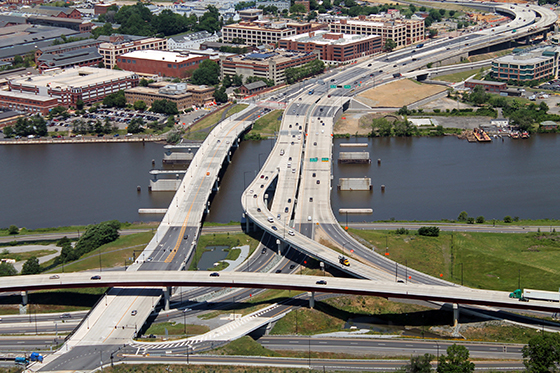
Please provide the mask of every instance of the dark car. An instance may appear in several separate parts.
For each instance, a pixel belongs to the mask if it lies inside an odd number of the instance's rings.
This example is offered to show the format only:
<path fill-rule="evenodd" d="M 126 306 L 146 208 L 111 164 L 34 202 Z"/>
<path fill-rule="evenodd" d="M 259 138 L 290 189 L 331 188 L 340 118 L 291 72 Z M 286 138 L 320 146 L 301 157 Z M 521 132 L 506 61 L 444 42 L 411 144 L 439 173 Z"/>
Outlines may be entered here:
<path fill-rule="evenodd" d="M 100 280 L 101 278 L 101 276 L 99 275 L 94 275 L 96 276 L 92 276 L 91 279 L 92 280 Z"/>
<path fill-rule="evenodd" d="M 214 272 L 210 274 L 210 277 L 218 277 L 220 276 L 218 272 Z"/>
<path fill-rule="evenodd" d="M 317 180 L 316 183 L 319 184 L 320 184 L 320 180 Z"/>
<path fill-rule="evenodd" d="M 271 228 L 276 231 L 277 229 L 277 227 L 276 226 L 272 226 Z"/>
<path fill-rule="evenodd" d="M 320 280 L 315 283 L 321 285 L 326 285 L 327 283 L 328 282 L 324 280 Z"/>
<path fill-rule="evenodd" d="M 187 235 L 185 232 L 184 239 L 188 239 L 188 233 Z"/>

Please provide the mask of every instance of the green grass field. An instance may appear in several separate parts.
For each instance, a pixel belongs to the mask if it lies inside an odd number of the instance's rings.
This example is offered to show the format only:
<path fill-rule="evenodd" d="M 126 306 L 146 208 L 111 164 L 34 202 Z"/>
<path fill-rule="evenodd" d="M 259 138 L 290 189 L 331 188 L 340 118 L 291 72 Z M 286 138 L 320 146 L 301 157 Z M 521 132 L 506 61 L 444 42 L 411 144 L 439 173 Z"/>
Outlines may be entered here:
<path fill-rule="evenodd" d="M 259 241 L 252 237 L 243 233 L 231 234 L 227 233 L 223 234 L 204 234 L 200 236 L 193 259 L 188 270 L 197 270 L 199 261 L 207 246 L 226 246 L 230 249 L 235 246 L 250 245 L 250 254 L 254 251 L 258 245 Z M 228 255 L 235 255 L 232 253 L 228 253 Z"/>
<path fill-rule="evenodd" d="M 78 260 L 64 265 L 64 272 L 75 272 L 99 268 L 109 268 L 117 266 L 124 266 L 126 261 L 133 256 L 133 251 L 141 252 L 153 237 L 153 232 L 145 232 L 124 236 L 122 236 L 114 242 L 104 245 L 97 249 L 87 254 Z M 62 266 L 60 266 L 48 272 L 62 272 Z M 45 267 L 49 266 L 53 261 L 45 263 Z"/>
<path fill-rule="evenodd" d="M 552 233 L 504 234 L 499 233 L 441 232 L 439 237 L 425 237 L 416 235 L 413 231 L 406 235 L 397 235 L 392 231 L 361 231 L 350 229 L 352 234 L 363 238 L 376 247 L 382 255 L 387 241 L 389 258 L 401 264 L 405 264 L 424 273 L 460 284 L 462 277 L 464 285 L 477 288 L 512 291 L 518 288 L 518 280 L 521 279 L 521 288 L 533 288 L 547 290 L 557 290 L 560 279 L 560 234 Z"/>
<path fill-rule="evenodd" d="M 259 135 L 263 137 L 267 137 L 272 136 L 278 131 L 281 121 L 280 119 L 283 113 L 283 110 L 274 110 L 262 117 L 256 120 L 251 131 L 250 130 L 249 135 Z"/>
<path fill-rule="evenodd" d="M 438 76 L 433 78 L 434 80 L 452 82 L 460 82 L 474 75 L 473 79 L 480 79 L 480 72 L 475 70 L 469 70 L 471 71 L 467 71 L 456 73 Z"/>
<path fill-rule="evenodd" d="M 49 249 L 29 251 L 20 253 L 11 253 L 9 248 L 3 248 L 0 254 L 0 259 L 14 259 L 17 261 L 25 261 L 33 256 L 38 257 L 44 256 L 56 253 L 56 250 L 49 250 Z"/>
<path fill-rule="evenodd" d="M 163 322 L 151 325 L 144 334 L 148 335 L 151 334 L 161 336 L 165 335 L 165 330 L 167 330 L 168 335 L 185 337 L 185 329 L 187 336 L 193 336 L 203 334 L 210 330 L 207 326 L 201 325 L 196 325 L 188 324 L 188 318 L 187 321 L 186 329 L 184 324 L 178 323 Z"/>
<path fill-rule="evenodd" d="M 218 110 L 215 112 L 204 118 L 190 128 L 189 128 L 185 137 L 192 140 L 204 140 L 210 131 L 202 131 L 218 123 L 221 119 L 223 113 L 229 106 Z M 226 118 L 245 109 L 249 105 L 243 104 L 237 104 L 232 107 L 226 114 Z"/>

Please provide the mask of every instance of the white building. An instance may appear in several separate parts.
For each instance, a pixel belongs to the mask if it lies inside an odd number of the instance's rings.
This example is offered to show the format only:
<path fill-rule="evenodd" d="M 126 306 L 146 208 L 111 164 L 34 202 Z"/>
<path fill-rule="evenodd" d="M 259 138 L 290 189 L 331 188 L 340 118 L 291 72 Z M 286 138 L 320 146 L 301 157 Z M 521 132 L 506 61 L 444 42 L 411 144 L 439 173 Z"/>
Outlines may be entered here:
<path fill-rule="evenodd" d="M 195 33 L 176 37 L 168 38 L 168 50 L 173 51 L 183 50 L 190 49 L 199 49 L 201 44 L 205 42 L 215 42 L 222 36 L 218 33 L 211 34 L 206 31 L 201 31 Z"/>

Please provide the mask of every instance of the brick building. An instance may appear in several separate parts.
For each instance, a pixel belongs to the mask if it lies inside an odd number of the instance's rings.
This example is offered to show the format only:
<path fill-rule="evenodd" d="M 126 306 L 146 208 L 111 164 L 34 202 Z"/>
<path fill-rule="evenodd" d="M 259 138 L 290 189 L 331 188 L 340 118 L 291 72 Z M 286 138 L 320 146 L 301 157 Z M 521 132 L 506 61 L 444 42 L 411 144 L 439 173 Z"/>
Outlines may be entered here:
<path fill-rule="evenodd" d="M 166 100 L 177 103 L 177 108 L 181 111 L 190 108 L 195 105 L 201 107 L 214 101 L 213 95 L 216 88 L 209 86 L 202 86 L 188 85 L 184 83 L 174 84 L 166 84 L 163 82 L 151 84 L 149 87 L 137 87 L 129 89 L 125 91 L 125 96 L 128 104 L 133 104 L 137 101 L 142 101 L 146 103 L 149 108 L 155 100 L 167 99 Z"/>
<path fill-rule="evenodd" d="M 38 114 L 47 115 L 50 109 L 58 106 L 58 101 L 56 97 L 38 95 L 30 93 L 14 91 L 0 91 L 0 107 L 24 112 L 31 114 Z"/>
<path fill-rule="evenodd" d="M 467 80 L 464 84 L 465 88 L 468 88 L 473 89 L 477 86 L 481 86 L 483 87 L 485 91 L 493 93 L 498 93 L 503 90 L 507 90 L 507 84 L 502 82 L 483 81 L 477 80 Z"/>
<path fill-rule="evenodd" d="M 295 3 L 297 5 L 303 5 L 305 9 L 305 10 L 308 14 L 310 11 L 310 4 L 309 0 L 296 0 Z"/>
<path fill-rule="evenodd" d="M 102 41 L 99 47 L 99 53 L 104 57 L 103 61 L 106 68 L 112 69 L 117 63 L 117 57 L 123 54 L 139 50 L 167 50 L 167 38 L 157 38 L 127 35 L 113 34 L 115 35 L 101 37 L 98 39 Z"/>
<path fill-rule="evenodd" d="M 31 16 L 26 19 L 29 24 L 34 24 L 48 26 L 67 28 L 77 31 L 81 33 L 87 33 L 91 32 L 93 27 L 93 23 L 79 19 L 69 18 L 52 17 L 44 16 Z"/>
<path fill-rule="evenodd" d="M 267 84 L 265 82 L 261 81 L 257 81 L 252 83 L 244 84 L 239 88 L 240 93 L 246 96 L 255 94 L 261 92 L 267 88 Z"/>
<path fill-rule="evenodd" d="M 43 0 L 6 0 L 5 4 L 15 5 L 18 6 L 22 6 L 24 5 L 29 6 L 41 4 L 43 3 Z"/>
<path fill-rule="evenodd" d="M 290 67 L 299 67 L 307 63 L 317 59 L 317 54 L 306 52 L 279 51 L 272 53 L 253 53 L 242 56 L 230 57 L 226 56 L 220 56 L 221 74 L 222 79 L 226 75 L 233 76 L 237 74 L 245 77 L 254 76 L 273 80 L 275 84 L 281 84 L 286 82 L 285 70 Z"/>
<path fill-rule="evenodd" d="M 367 35 L 380 35 L 382 39 L 383 46 L 388 38 L 395 41 L 397 47 L 401 47 L 416 43 L 425 39 L 425 28 L 423 20 L 400 19 L 360 16 L 356 19 L 345 19 L 329 23 L 329 31 L 337 33 Z"/>
<path fill-rule="evenodd" d="M 102 60 L 102 56 L 98 52 L 97 48 L 96 46 L 55 54 L 46 53 L 37 59 L 37 67 L 42 74 L 46 70 L 54 68 L 59 68 L 64 69 L 74 67 L 93 66 L 97 67 Z"/>
<path fill-rule="evenodd" d="M 45 107 L 51 108 L 59 105 L 73 108 L 80 99 L 87 104 L 98 102 L 109 94 L 137 86 L 139 81 L 138 75 L 124 71 L 102 69 L 91 67 L 84 67 L 71 69 L 52 71 L 39 76 L 21 77 L 10 79 L 8 83 L 10 91 L 2 92 L 0 96 L 17 97 L 22 94 L 26 95 L 25 99 L 30 100 L 34 99 L 42 102 L 41 110 Z M 35 112 L 24 108 L 22 110 L 30 112 Z"/>
<path fill-rule="evenodd" d="M 38 6 L 29 9 L 25 9 L 25 13 L 31 14 L 35 14 L 41 16 L 54 17 L 76 19 L 81 19 L 81 13 L 77 9 L 73 8 L 45 6 Z"/>
<path fill-rule="evenodd" d="M 279 47 L 288 50 L 302 52 L 316 53 L 320 59 L 329 64 L 347 63 L 352 62 L 359 58 L 379 52 L 383 49 L 380 35 L 348 35 L 324 31 L 322 32 L 312 32 L 307 34 L 297 35 L 285 38 L 279 41 Z"/>
<path fill-rule="evenodd" d="M 133 52 L 127 53 L 117 57 L 117 66 L 124 70 L 137 72 L 144 75 L 174 77 L 183 78 L 196 69 L 203 60 L 208 59 L 208 55 L 188 54 L 183 54 L 175 52 L 165 51 L 143 50 L 139 50 Z"/>
<path fill-rule="evenodd" d="M 93 39 L 86 39 L 73 42 L 51 46 L 47 46 L 36 49 L 35 54 L 35 61 L 37 65 L 38 58 L 43 54 L 57 54 L 64 53 L 85 48 L 94 47 L 98 47 L 101 43 L 100 41 Z"/>
<path fill-rule="evenodd" d="M 18 119 L 27 116 L 23 113 L 18 111 L 9 110 L 5 110 L 7 111 L 0 112 L 0 129 L 5 127 L 8 126 L 14 126 Z"/>
<path fill-rule="evenodd" d="M 98 3 L 94 4 L 94 14 L 97 15 L 106 14 L 108 10 L 111 6 L 115 5 L 117 4 L 112 4 L 100 2 L 101 3 Z"/>

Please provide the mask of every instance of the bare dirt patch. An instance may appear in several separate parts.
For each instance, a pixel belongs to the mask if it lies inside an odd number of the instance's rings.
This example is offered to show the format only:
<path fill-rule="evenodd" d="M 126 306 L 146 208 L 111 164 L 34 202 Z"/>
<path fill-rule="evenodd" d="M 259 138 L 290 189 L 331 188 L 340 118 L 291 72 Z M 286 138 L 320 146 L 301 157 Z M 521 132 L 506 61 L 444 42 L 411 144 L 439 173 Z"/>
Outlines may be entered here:
<path fill-rule="evenodd" d="M 360 101 L 372 107 L 392 107 L 397 108 L 408 105 L 446 90 L 444 86 L 434 85 L 422 84 L 406 79 L 405 79 L 370 89 L 358 95 L 356 98 Z"/>
<path fill-rule="evenodd" d="M 371 131 L 372 118 L 380 116 L 379 114 L 363 113 L 348 113 L 343 116 L 336 122 L 333 130 L 335 134 L 349 134 L 353 135 L 358 134 L 358 136 L 367 136 Z"/>

